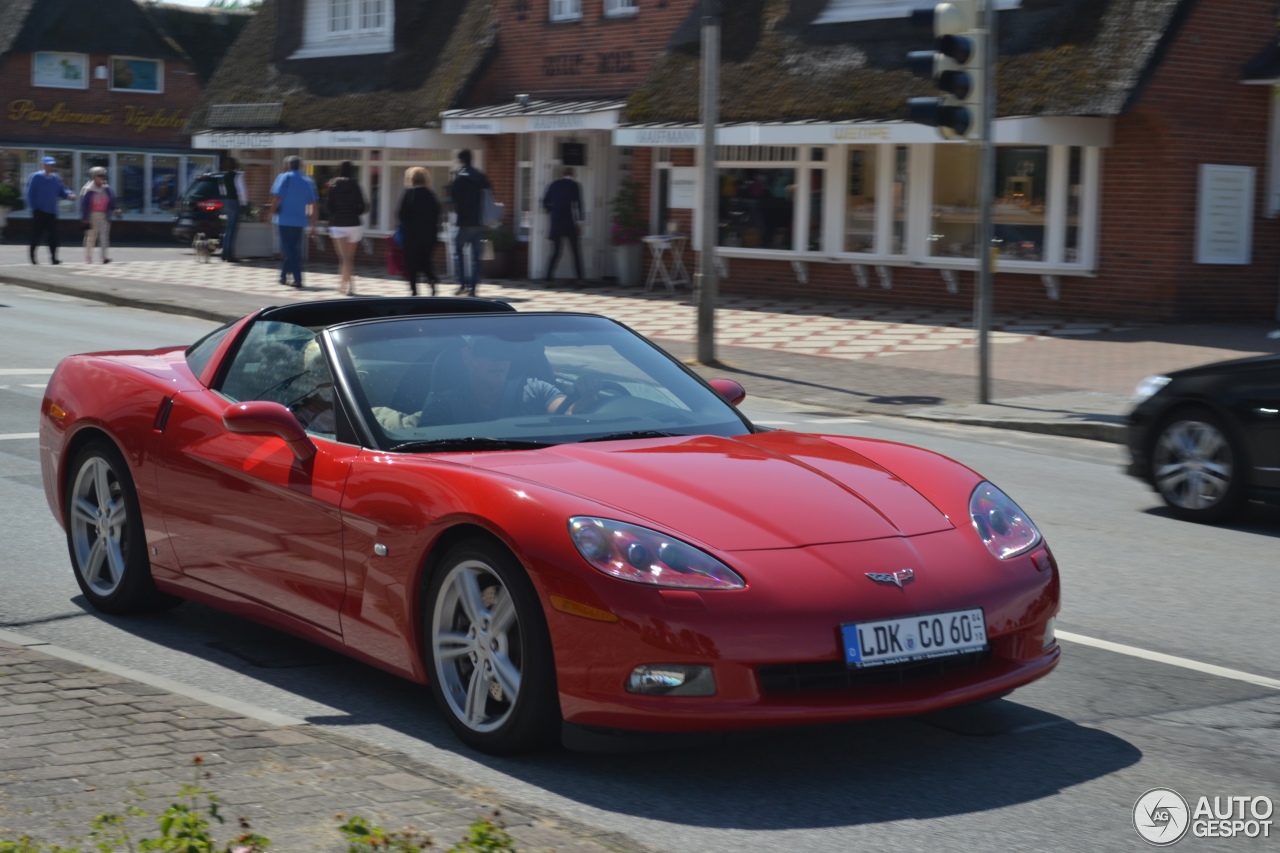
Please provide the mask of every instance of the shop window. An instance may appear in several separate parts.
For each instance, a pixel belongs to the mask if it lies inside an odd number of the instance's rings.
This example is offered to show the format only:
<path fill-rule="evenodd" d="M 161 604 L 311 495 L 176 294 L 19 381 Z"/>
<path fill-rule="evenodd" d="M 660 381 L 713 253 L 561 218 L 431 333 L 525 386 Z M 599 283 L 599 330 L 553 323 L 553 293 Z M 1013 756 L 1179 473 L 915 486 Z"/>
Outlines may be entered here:
<path fill-rule="evenodd" d="M 78 173 L 80 182 L 80 186 L 72 186 L 77 190 L 90 180 L 89 174 L 91 169 L 95 167 L 102 167 L 107 169 L 108 183 L 112 172 L 111 154 L 107 152 L 80 152 L 78 156 Z M 64 181 L 70 182 L 72 176 L 69 171 L 64 177 Z"/>
<path fill-rule="evenodd" d="M 32 86 L 39 87 L 77 89 L 88 89 L 88 55 L 79 53 L 35 52 L 33 56 L 32 73 Z"/>
<path fill-rule="evenodd" d="M 869 253 L 875 250 L 877 187 L 877 146 L 858 146 L 848 149 L 848 174 L 845 201 L 843 248 L 845 252 Z"/>
<path fill-rule="evenodd" d="M 517 173 L 515 206 L 516 210 L 515 222 L 517 239 L 527 242 L 530 238 L 533 221 L 534 194 L 533 181 L 532 139 L 530 134 L 522 134 L 517 137 Z"/>
<path fill-rule="evenodd" d="M 1072 147 L 1069 154 L 1068 183 L 1068 198 L 1065 249 L 1064 261 L 1068 263 L 1078 263 L 1080 259 L 1081 239 L 1079 219 L 1083 189 L 1083 149 L 1079 147 Z"/>
<path fill-rule="evenodd" d="M 718 169 L 719 190 L 717 245 L 724 247 L 787 250 L 793 248 L 793 233 L 796 219 L 795 200 L 797 168 L 769 168 L 737 167 Z"/>
<path fill-rule="evenodd" d="M 199 155 L 188 157 L 185 177 L 182 183 L 184 188 L 189 185 L 198 176 L 215 171 L 215 158 L 212 156 L 204 156 Z"/>
<path fill-rule="evenodd" d="M 118 153 L 117 158 L 117 179 L 112 182 L 118 206 L 124 213 L 133 214 L 145 213 L 146 191 L 146 156 L 138 153 Z"/>
<path fill-rule="evenodd" d="M 173 212 L 179 190 L 177 185 L 179 161 L 179 157 L 163 156 L 152 156 L 151 189 L 151 213 L 168 214 Z"/>
<path fill-rule="evenodd" d="M 819 251 L 823 249 L 823 214 L 827 173 L 825 169 L 810 169 L 809 174 L 809 192 L 808 205 L 809 209 L 807 249 L 811 251 Z"/>
<path fill-rule="evenodd" d="M 146 93 L 163 93 L 163 63 L 157 60 L 123 57 L 112 57 L 110 68 L 110 89 L 114 91 L 124 91 Z"/>
<path fill-rule="evenodd" d="M 892 201 L 893 205 L 893 213 L 890 251 L 891 255 L 904 255 L 907 250 L 907 233 L 908 211 L 907 205 L 910 171 L 910 149 L 906 146 L 896 146 L 894 154 L 893 191 Z"/>
<path fill-rule="evenodd" d="M 1003 259 L 1043 262 L 1046 258 L 1046 206 L 1048 191 L 1048 148 L 1043 146 L 1002 146 L 997 148 L 993 195 L 993 243 Z M 930 254 L 935 257 L 975 257 L 979 222 L 977 195 L 978 153 L 969 146 L 943 145 L 936 148 L 934 172 L 933 218 L 930 234 Z"/>
<path fill-rule="evenodd" d="M 608 17 L 620 17 L 633 15 L 638 12 L 638 0 L 605 0 L 604 7 L 604 14 Z"/>
<path fill-rule="evenodd" d="M 581 0 L 550 0 L 550 21 L 561 21 L 580 20 L 582 16 L 581 4 Z"/>

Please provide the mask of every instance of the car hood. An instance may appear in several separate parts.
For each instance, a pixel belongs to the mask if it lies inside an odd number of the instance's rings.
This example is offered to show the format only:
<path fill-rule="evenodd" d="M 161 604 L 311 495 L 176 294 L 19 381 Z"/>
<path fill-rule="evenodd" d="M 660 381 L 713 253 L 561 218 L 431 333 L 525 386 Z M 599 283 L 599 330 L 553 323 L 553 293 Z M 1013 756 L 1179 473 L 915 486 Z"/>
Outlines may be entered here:
<path fill-rule="evenodd" d="M 916 535 L 950 529 L 954 526 L 941 511 L 900 478 L 856 452 L 818 436 L 777 431 L 729 438 L 709 436 L 568 444 L 533 452 L 476 454 L 467 461 L 471 466 L 541 484 L 624 512 L 722 551 L 773 549 Z M 597 507 L 583 507 L 583 514 L 598 513 Z"/>

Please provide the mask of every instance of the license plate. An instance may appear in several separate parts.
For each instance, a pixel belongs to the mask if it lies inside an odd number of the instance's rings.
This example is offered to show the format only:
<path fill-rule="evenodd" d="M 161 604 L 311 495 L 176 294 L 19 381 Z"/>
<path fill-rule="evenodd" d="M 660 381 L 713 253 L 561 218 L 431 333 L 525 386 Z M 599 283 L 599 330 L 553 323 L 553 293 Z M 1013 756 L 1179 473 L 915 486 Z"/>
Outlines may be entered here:
<path fill-rule="evenodd" d="M 180 225 L 192 225 L 194 224 L 192 219 L 182 218 L 178 220 Z"/>
<path fill-rule="evenodd" d="M 987 645 L 984 615 L 981 608 L 843 625 L 841 629 L 846 663 L 852 667 L 861 668 L 951 656 L 983 650 Z"/>

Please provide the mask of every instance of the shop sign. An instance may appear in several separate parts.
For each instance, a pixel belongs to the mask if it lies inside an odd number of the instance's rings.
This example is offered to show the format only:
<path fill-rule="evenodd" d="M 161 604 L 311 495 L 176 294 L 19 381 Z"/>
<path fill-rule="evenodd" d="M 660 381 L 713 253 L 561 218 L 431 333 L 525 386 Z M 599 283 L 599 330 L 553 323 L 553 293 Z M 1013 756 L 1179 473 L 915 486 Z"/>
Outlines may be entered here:
<path fill-rule="evenodd" d="M 531 118 L 529 123 L 531 131 L 539 131 L 577 129 L 586 128 L 586 122 L 583 116 L 577 115 L 564 115 L 562 116 L 538 116 Z"/>
<path fill-rule="evenodd" d="M 491 119 L 456 119 L 446 118 L 443 123 L 443 133 L 452 135 L 457 134 L 493 135 L 500 134 L 499 121 Z"/>
<path fill-rule="evenodd" d="M 150 109 L 127 105 L 119 109 L 108 108 L 93 112 L 84 112 L 67 108 L 65 102 L 60 102 L 48 109 L 39 109 L 35 101 L 28 99 L 16 99 L 8 103 L 7 117 L 10 122 L 31 124 L 46 128 L 56 125 L 77 125 L 113 126 L 118 124 L 132 128 L 140 133 L 154 129 L 181 130 L 185 125 L 188 117 L 180 111 L 169 111 L 162 108 Z"/>
<path fill-rule="evenodd" d="M 1245 265 L 1251 263 L 1251 250 L 1255 169 L 1251 167 L 1201 164 L 1200 171 L 1196 263 Z"/>
<path fill-rule="evenodd" d="M 700 145 L 702 140 L 701 128 L 674 128 L 652 129 L 623 128 L 614 131 L 614 144 L 623 147 L 684 147 Z"/>
<path fill-rule="evenodd" d="M 670 184 L 669 207 L 675 209 L 693 209 L 697 208 L 698 169 L 694 167 L 675 167 L 670 170 Z"/>
<path fill-rule="evenodd" d="M 198 135 L 193 143 L 202 148 L 229 149 L 270 149 L 276 146 L 276 138 L 274 134 L 266 133 L 211 133 Z"/>

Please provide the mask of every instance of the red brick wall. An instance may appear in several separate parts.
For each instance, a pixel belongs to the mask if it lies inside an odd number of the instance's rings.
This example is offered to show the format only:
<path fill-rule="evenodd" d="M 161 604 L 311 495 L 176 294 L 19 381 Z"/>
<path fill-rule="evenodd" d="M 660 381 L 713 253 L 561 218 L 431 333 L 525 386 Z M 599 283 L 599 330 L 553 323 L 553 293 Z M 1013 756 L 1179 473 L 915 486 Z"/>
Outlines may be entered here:
<path fill-rule="evenodd" d="M 181 60 L 164 61 L 163 94 L 109 91 L 109 80 L 93 80 L 93 69 L 110 61 L 107 55 L 90 55 L 88 64 L 90 77 L 88 89 L 35 88 L 31 86 L 32 60 L 31 54 L 12 54 L 0 60 L 0 138 L 0 142 L 48 146 L 87 147 L 190 148 L 190 136 L 182 127 L 201 93 L 201 85 L 191 66 Z M 55 115 L 40 116 L 35 113 L 54 114 L 60 110 L 63 115 L 101 116 L 111 119 L 105 123 L 58 120 Z M 176 127 L 139 127 L 149 119 L 175 120 Z"/>
<path fill-rule="evenodd" d="M 498 55 L 468 99 L 468 107 L 510 101 L 518 93 L 528 93 L 536 99 L 558 99 L 627 96 L 643 79 L 679 24 L 686 18 L 698 0 L 670 0 L 664 4 L 642 2 L 636 15 L 616 18 L 603 17 L 603 0 L 582 0 L 583 18 L 570 22 L 550 22 L 548 0 L 530 0 L 524 3 L 506 2 L 497 5 L 498 33 Z"/>

